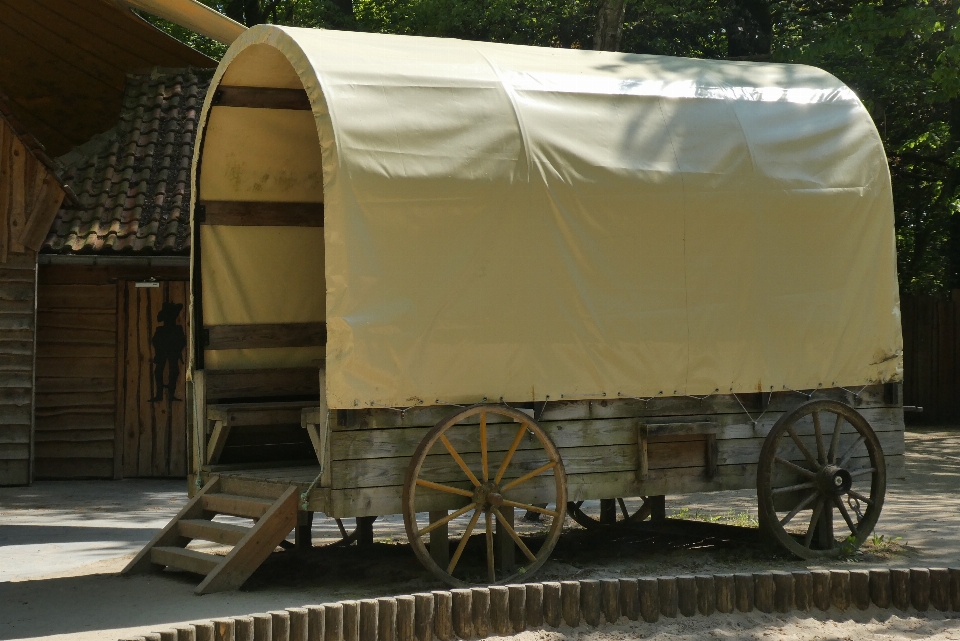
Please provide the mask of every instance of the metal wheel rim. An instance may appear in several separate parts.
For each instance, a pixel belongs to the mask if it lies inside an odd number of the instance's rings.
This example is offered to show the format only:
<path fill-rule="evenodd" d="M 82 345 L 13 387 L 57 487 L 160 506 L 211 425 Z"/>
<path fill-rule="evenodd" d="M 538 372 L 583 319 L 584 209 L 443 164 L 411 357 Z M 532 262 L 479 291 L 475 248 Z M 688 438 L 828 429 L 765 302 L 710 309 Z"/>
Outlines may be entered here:
<path fill-rule="evenodd" d="M 528 578 L 544 564 L 552 552 L 560 535 L 565 517 L 566 503 L 566 478 L 562 460 L 556 446 L 534 419 L 518 410 L 501 405 L 481 404 L 465 408 L 437 424 L 421 441 L 408 466 L 403 488 L 403 517 L 408 540 L 419 561 L 437 578 L 453 587 L 468 587 L 472 585 L 500 585 Z M 552 512 L 553 521 L 543 543 L 535 555 L 535 560 L 520 566 L 514 573 L 484 583 L 474 584 L 455 577 L 434 561 L 423 539 L 428 532 L 427 528 L 421 531 L 416 520 L 416 490 L 422 466 L 426 457 L 434 446 L 448 430 L 466 419 L 482 413 L 488 413 L 511 418 L 520 423 L 515 440 L 519 441 L 526 430 L 534 434 L 553 466 L 556 496 L 556 510 Z M 485 526 L 488 541 L 487 554 L 490 554 L 489 532 L 485 510 L 477 521 Z M 510 507 L 525 509 L 536 506 L 519 504 Z M 507 492 L 511 481 L 504 484 L 503 494 Z"/>
<path fill-rule="evenodd" d="M 758 467 L 757 492 L 762 527 L 780 544 L 798 557 L 809 559 L 837 556 L 847 547 L 858 548 L 874 529 L 881 513 L 886 484 L 885 462 L 880 442 L 871 426 L 861 414 L 848 405 L 833 400 L 818 400 L 807 402 L 783 416 L 776 422 L 764 442 Z M 813 483 L 815 487 L 796 490 L 818 494 L 813 503 L 811 518 L 802 541 L 786 530 L 777 513 L 774 493 L 798 485 L 774 487 L 774 466 L 788 467 L 776 458 L 781 441 L 785 438 L 795 443 L 799 437 L 794 428 L 800 419 L 815 415 L 813 440 L 818 441 L 813 452 L 807 447 L 807 452 L 821 467 L 830 461 L 831 455 L 834 463 L 840 463 L 842 457 L 853 452 L 861 441 L 868 447 L 869 467 L 846 468 L 852 461 L 838 466 L 859 477 L 865 475 L 864 470 L 871 470 L 869 503 L 861 519 L 856 513 L 851 517 L 841 499 L 839 503 L 816 487 L 817 480 L 803 480 L 800 484 Z M 834 509 L 840 509 L 842 527 L 851 533 L 846 539 L 850 544 L 834 545 L 833 549 L 813 549 L 811 531 L 819 520 L 816 516 L 816 504 L 821 500 L 832 502 L 831 517 Z M 858 440 L 851 447 L 848 436 L 846 445 L 841 445 L 842 435 L 833 445 L 833 433 L 844 428 L 840 419 L 854 428 Z M 815 467 L 805 454 L 804 461 L 798 464 L 812 473 Z M 829 421 L 822 420 L 825 414 L 835 416 L 833 429 L 828 435 Z M 820 440 L 815 436 L 818 429 L 821 433 Z M 855 522 L 852 529 L 847 519 Z M 811 478 L 805 474 L 800 474 L 805 479 Z M 824 457 L 829 461 L 820 463 Z"/>
<path fill-rule="evenodd" d="M 581 507 L 584 501 L 577 502 L 571 501 L 567 503 L 567 516 L 586 529 L 595 529 L 616 526 L 643 521 L 652 515 L 652 509 L 644 495 L 642 505 L 632 514 L 628 513 L 622 496 L 614 499 L 617 503 L 617 514 L 622 517 L 614 523 L 606 524 L 582 511 Z"/>

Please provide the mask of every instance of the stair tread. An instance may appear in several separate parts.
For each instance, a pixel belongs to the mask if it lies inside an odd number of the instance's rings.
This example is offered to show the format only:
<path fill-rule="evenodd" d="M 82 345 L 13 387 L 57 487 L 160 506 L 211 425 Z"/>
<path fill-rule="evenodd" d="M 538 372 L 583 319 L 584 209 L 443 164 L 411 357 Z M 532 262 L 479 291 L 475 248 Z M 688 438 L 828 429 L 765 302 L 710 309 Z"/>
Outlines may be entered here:
<path fill-rule="evenodd" d="M 247 532 L 250 528 L 246 526 L 203 519 L 185 519 L 179 522 L 181 523 L 214 528 L 216 529 L 233 531 L 238 532 Z"/>
<path fill-rule="evenodd" d="M 202 519 L 186 519 L 178 522 L 178 533 L 186 538 L 202 540 L 227 545 L 237 545 L 248 533 L 251 529 L 245 526 Z"/>
<path fill-rule="evenodd" d="M 151 549 L 151 561 L 158 564 L 204 575 L 208 574 L 223 561 L 223 557 L 196 551 L 191 549 L 171 546 L 158 546 Z"/>
<path fill-rule="evenodd" d="M 270 508 L 274 501 L 267 499 L 223 493 L 205 495 L 202 500 L 205 510 L 227 515 L 258 518 Z"/>

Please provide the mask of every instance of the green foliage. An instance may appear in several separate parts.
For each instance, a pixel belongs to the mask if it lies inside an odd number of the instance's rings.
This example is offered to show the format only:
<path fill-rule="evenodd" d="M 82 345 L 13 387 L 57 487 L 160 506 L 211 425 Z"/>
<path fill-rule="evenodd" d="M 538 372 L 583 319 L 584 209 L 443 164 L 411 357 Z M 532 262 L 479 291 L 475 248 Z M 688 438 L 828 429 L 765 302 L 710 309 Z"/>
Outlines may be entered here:
<path fill-rule="evenodd" d="M 628 0 L 621 51 L 703 58 L 763 60 L 811 64 L 831 72 L 854 89 L 876 122 L 889 160 L 893 186 L 901 288 L 907 292 L 940 292 L 960 286 L 960 15 L 957 0 Z M 200 0 L 246 25 L 267 22 L 300 26 L 457 38 L 554 47 L 591 48 L 601 0 L 351 0 L 280 0 Z M 225 48 L 163 21 L 150 19 L 162 29 L 217 59 Z"/>

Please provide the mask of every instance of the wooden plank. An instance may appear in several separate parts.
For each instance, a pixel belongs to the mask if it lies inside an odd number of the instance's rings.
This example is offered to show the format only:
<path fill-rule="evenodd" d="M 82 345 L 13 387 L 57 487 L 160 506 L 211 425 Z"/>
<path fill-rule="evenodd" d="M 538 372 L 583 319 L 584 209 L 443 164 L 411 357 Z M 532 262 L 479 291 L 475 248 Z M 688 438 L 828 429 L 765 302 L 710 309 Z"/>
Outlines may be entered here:
<path fill-rule="evenodd" d="M 187 401 L 186 370 L 188 359 L 183 351 L 183 363 L 178 373 L 174 394 L 181 401 L 174 403 L 172 407 L 168 406 L 170 414 L 168 429 L 168 449 L 167 475 L 180 477 L 187 473 L 188 446 L 187 427 L 189 412 Z M 184 329 L 185 335 L 189 337 L 189 315 L 187 294 L 188 286 L 187 282 L 165 282 L 166 292 L 166 300 L 183 305 L 182 309 L 177 321 Z"/>
<path fill-rule="evenodd" d="M 38 441 L 35 445 L 35 456 L 40 458 L 82 459 L 86 458 L 103 459 L 108 458 L 112 461 L 114 454 L 114 445 L 112 438 L 107 440 L 83 442 L 73 441 Z"/>
<path fill-rule="evenodd" d="M 304 407 L 314 405 L 315 401 L 296 401 L 281 403 L 249 403 L 244 406 L 236 405 L 208 405 L 207 420 L 221 420 L 235 427 L 266 425 L 301 425 L 301 412 Z"/>
<path fill-rule="evenodd" d="M 18 282 L 0 281 L 0 301 L 32 301 L 34 297 L 34 286 L 32 282 Z"/>
<path fill-rule="evenodd" d="M 38 433 L 43 431 L 56 430 L 96 431 L 114 428 L 114 417 L 112 412 L 106 412 L 98 411 L 94 413 L 79 413 L 68 409 L 63 411 L 49 412 L 38 412 L 36 423 L 36 429 Z"/>
<path fill-rule="evenodd" d="M 86 478 L 107 479 L 112 478 L 112 459 L 45 458 L 36 458 L 34 465 L 34 476 L 38 479 L 81 479 Z"/>
<path fill-rule="evenodd" d="M 16 354 L 12 355 L 5 355 L 0 361 L 0 372 L 21 372 L 30 373 L 33 368 L 33 359 L 32 355 L 27 355 Z"/>
<path fill-rule="evenodd" d="M 116 384 L 114 376 L 107 377 L 70 379 L 66 378 L 38 378 L 38 393 L 54 395 L 65 394 L 110 393 L 115 391 Z"/>
<path fill-rule="evenodd" d="M 203 207 L 201 224 L 208 225 L 243 226 L 283 226 L 306 227 L 324 227 L 324 204 L 307 202 L 225 201 L 202 201 L 199 206 Z"/>
<path fill-rule="evenodd" d="M 49 232 L 54 219 L 65 196 L 64 192 L 61 188 L 57 177 L 42 168 L 41 170 L 45 175 L 38 190 L 34 193 L 23 229 L 18 240 L 24 246 L 34 251 L 39 251 L 44 240 Z"/>
<path fill-rule="evenodd" d="M 114 369 L 115 363 L 113 355 L 108 357 L 92 357 L 81 360 L 58 358 L 37 357 L 36 362 L 37 377 L 60 378 L 104 378 L 110 376 Z"/>
<path fill-rule="evenodd" d="M 293 323 L 271 324 L 232 325 L 206 326 L 204 331 L 209 333 L 203 349 L 210 350 L 269 348 L 280 348 L 322 346 L 326 344 L 326 323 Z"/>
<path fill-rule="evenodd" d="M 203 519 L 186 519 L 178 521 L 178 531 L 180 535 L 192 539 L 197 539 L 229 545 L 235 545 L 242 540 L 248 531 L 248 527 L 227 523 L 211 521 Z"/>
<path fill-rule="evenodd" d="M 88 430 L 90 429 L 60 429 L 44 430 L 38 429 L 35 434 L 35 439 L 37 443 L 44 442 L 75 442 L 106 441 L 113 442 L 114 430 L 110 429 Z"/>
<path fill-rule="evenodd" d="M 37 349 L 37 356 L 44 358 L 67 358 L 71 359 L 102 358 L 115 358 L 116 348 L 114 344 L 94 344 L 53 342 L 38 342 Z"/>
<path fill-rule="evenodd" d="M 162 265 L 150 264 L 145 257 L 136 258 L 131 256 L 131 261 L 120 264 L 94 265 L 60 264 L 46 264 L 39 267 L 39 283 L 42 290 L 47 284 L 80 284 L 105 285 L 124 280 L 142 281 L 151 278 L 161 281 L 189 281 L 189 269 L 188 265 Z"/>
<path fill-rule="evenodd" d="M 29 441 L 22 443 L 4 443 L 0 442 L 0 460 L 29 460 L 30 456 L 30 446 Z"/>
<path fill-rule="evenodd" d="M 27 485 L 30 481 L 30 462 L 27 460 L 0 460 L 0 486 Z"/>
<path fill-rule="evenodd" d="M 31 431 L 29 424 L 23 425 L 8 425 L 0 425 L 0 444 L 30 444 Z"/>
<path fill-rule="evenodd" d="M 239 588 L 245 581 L 273 551 L 274 547 L 290 533 L 297 523 L 297 509 L 299 497 L 298 487 L 290 487 L 263 515 L 247 534 L 195 590 L 196 594 L 205 594 L 219 591 Z"/>
<path fill-rule="evenodd" d="M 59 339 L 63 342 L 96 342 L 110 344 L 115 343 L 117 330 L 117 321 L 116 310 L 55 307 L 51 306 L 46 309 L 40 309 L 37 316 L 39 329 L 47 333 L 51 340 Z M 38 303 L 42 302 L 44 289 L 40 288 L 38 295 Z M 88 334 L 77 334 L 78 331 L 91 332 Z"/>
<path fill-rule="evenodd" d="M 271 508 L 272 501 L 221 493 L 206 494 L 202 501 L 202 505 L 205 512 L 258 519 L 262 518 Z"/>
<path fill-rule="evenodd" d="M 10 153 L 10 182 L 9 234 L 8 239 L 9 251 L 15 253 L 22 253 L 26 250 L 18 240 L 26 221 L 25 185 L 26 175 L 25 175 L 27 151 L 21 140 L 14 135 L 11 142 Z"/>
<path fill-rule="evenodd" d="M 122 328 L 124 345 L 123 351 L 125 355 L 124 372 L 120 380 L 124 385 L 125 405 L 123 415 L 124 442 L 123 475 L 126 478 L 138 476 L 140 467 L 139 462 L 141 431 L 140 427 L 139 406 L 149 398 L 149 379 L 144 380 L 142 375 L 139 354 L 141 316 L 143 312 L 134 283 L 126 283 L 128 307 L 126 326 Z"/>
<path fill-rule="evenodd" d="M 212 101 L 215 107 L 233 107 L 279 109 L 290 110 L 311 110 L 310 102 L 305 90 L 299 89 L 231 86 L 219 85 Z"/>
<path fill-rule="evenodd" d="M 99 392 L 90 391 L 70 393 L 66 392 L 59 392 L 51 393 L 41 390 L 38 385 L 36 407 L 40 409 L 73 408 L 100 408 L 106 413 L 113 413 L 115 398 L 115 392 L 111 390 Z M 62 381 L 85 380 L 83 379 L 38 379 L 42 380 L 57 380 Z"/>
<path fill-rule="evenodd" d="M 63 309 L 74 309 L 101 310 L 111 314 L 115 314 L 116 304 L 116 284 L 97 285 L 81 284 L 60 285 L 46 284 L 42 289 L 38 289 L 38 305 L 42 310 Z"/>
<path fill-rule="evenodd" d="M 175 547 L 160 546 L 150 549 L 150 559 L 152 563 L 198 574 L 205 575 L 212 571 L 221 563 L 222 557 L 215 555 L 207 554 L 190 549 Z"/>
<path fill-rule="evenodd" d="M 218 462 L 231 431 L 231 425 L 227 422 L 220 420 L 214 422 L 214 428 L 206 450 L 206 464 L 214 464 Z"/>
<path fill-rule="evenodd" d="M 9 253 L 9 227 L 12 185 L 11 166 L 13 132 L 5 119 L 0 118 L 0 264 L 7 264 Z"/>
<path fill-rule="evenodd" d="M 288 368 L 253 370 L 205 370 L 206 391 L 208 402 L 214 403 L 220 400 L 230 399 L 251 400 L 275 397 L 294 397 L 303 396 L 315 399 L 319 398 L 319 388 L 317 376 L 318 368 L 314 367 L 305 368 Z"/>

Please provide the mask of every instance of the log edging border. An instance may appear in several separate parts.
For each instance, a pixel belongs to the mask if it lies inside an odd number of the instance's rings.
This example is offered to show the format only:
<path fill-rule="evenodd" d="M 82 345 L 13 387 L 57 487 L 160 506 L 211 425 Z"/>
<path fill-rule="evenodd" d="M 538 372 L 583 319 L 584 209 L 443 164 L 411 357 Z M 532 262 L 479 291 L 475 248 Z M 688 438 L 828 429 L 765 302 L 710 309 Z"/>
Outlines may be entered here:
<path fill-rule="evenodd" d="M 655 623 L 661 618 L 685 618 L 739 612 L 782 613 L 839 610 L 895 609 L 905 612 L 960 612 L 960 568 L 863 569 L 692 575 L 531 583 L 436 591 L 376 599 L 348 600 L 248 615 L 218 618 L 119 640 L 124 641 L 435 641 L 473 640 L 557 627 L 590 628 L 625 620 Z"/>

